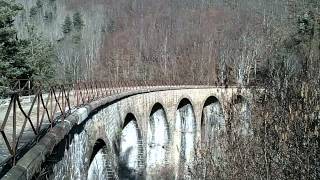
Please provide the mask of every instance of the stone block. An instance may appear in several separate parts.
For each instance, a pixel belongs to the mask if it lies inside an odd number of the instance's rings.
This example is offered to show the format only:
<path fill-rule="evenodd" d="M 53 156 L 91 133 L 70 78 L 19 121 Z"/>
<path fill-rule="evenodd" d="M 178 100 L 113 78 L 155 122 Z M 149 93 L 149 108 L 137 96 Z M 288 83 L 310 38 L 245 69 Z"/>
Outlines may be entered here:
<path fill-rule="evenodd" d="M 87 108 L 86 107 L 82 107 L 78 109 L 75 113 L 76 113 L 78 117 L 78 121 L 77 124 L 81 124 L 88 116 L 89 113 Z"/>
<path fill-rule="evenodd" d="M 30 179 L 33 177 L 34 173 L 39 171 L 41 167 L 42 162 L 45 160 L 45 153 L 48 149 L 43 145 L 37 145 L 32 148 L 18 161 L 17 165 L 12 168 L 2 179 L 5 180 L 23 180 Z"/>
<path fill-rule="evenodd" d="M 4 180 L 26 180 L 27 178 L 27 173 L 26 169 L 25 169 L 22 167 L 18 166 L 14 166 L 14 167 L 10 169 L 10 171 L 1 179 Z"/>
<path fill-rule="evenodd" d="M 26 173 L 27 179 L 31 179 L 35 172 L 37 172 L 40 170 L 42 162 L 44 162 L 45 158 L 45 153 L 47 150 L 47 148 L 45 146 L 41 145 L 37 145 L 32 148 L 18 161 L 17 166 L 19 166 L 25 169 L 26 171 Z"/>
<path fill-rule="evenodd" d="M 42 145 L 46 147 L 47 149 L 47 153 L 51 153 L 55 146 L 59 141 L 57 140 L 57 136 L 51 132 L 49 132 L 37 143 L 40 145 Z"/>

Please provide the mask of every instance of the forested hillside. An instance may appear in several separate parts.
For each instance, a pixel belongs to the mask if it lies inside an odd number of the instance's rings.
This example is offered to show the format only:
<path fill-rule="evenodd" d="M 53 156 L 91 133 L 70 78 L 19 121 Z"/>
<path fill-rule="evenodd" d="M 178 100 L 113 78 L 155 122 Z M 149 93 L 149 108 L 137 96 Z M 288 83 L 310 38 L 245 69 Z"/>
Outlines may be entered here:
<path fill-rule="evenodd" d="M 145 80 L 168 79 L 187 83 L 200 82 L 204 83 L 255 84 L 264 80 L 258 77 L 266 77 L 268 66 L 273 66 L 272 59 L 284 58 L 292 73 L 303 65 L 303 57 L 309 57 L 312 49 L 316 48 L 319 19 L 319 2 L 311 0 L 303 1 L 290 0 L 286 1 L 244 0 L 240 1 L 226 0 L 179 1 L 171 0 L 156 1 L 152 0 L 137 0 L 133 1 L 121 0 L 92 0 L 88 1 L 80 0 L 16 0 L 23 8 L 19 12 L 14 22 L 19 40 L 30 40 L 32 51 L 46 46 L 36 41 L 40 40 L 50 45 L 48 51 L 52 52 L 52 59 L 49 63 L 50 67 L 54 67 L 55 73 L 54 78 L 72 80 L 100 79 L 121 80 Z M 40 53 L 33 52 L 31 56 L 35 59 L 43 59 Z M 11 78 L 31 78 L 32 73 Z"/>

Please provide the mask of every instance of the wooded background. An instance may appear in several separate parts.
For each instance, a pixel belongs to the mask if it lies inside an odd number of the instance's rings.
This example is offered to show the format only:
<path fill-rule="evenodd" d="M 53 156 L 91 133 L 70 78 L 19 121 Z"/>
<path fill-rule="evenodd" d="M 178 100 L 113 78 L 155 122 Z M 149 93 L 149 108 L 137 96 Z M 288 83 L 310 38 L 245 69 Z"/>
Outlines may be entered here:
<path fill-rule="evenodd" d="M 261 83 L 269 76 L 267 71 L 271 68 L 276 67 L 280 60 L 284 62 L 290 74 L 297 73 L 307 59 L 318 57 L 319 51 L 319 1 L 315 0 L 267 0 L 202 0 L 198 1 L 192 0 L 181 1 L 173 0 L 135 0 L 131 1 L 123 0 L 16 0 L 23 6 L 23 10 L 19 11 L 14 23 L 18 39 L 39 39 L 51 45 L 48 51 L 52 51 L 50 65 L 56 71 L 51 75 L 56 79 L 80 80 L 107 79 L 112 81 L 129 80 L 173 80 L 183 83 L 191 84 L 197 82 L 210 83 L 237 84 L 244 85 Z M 30 45 L 33 50 L 45 46 L 35 42 Z M 39 52 L 32 55 L 34 59 L 38 58 L 42 59 L 46 58 Z M 21 75 L 25 78 L 29 78 L 35 74 Z"/>

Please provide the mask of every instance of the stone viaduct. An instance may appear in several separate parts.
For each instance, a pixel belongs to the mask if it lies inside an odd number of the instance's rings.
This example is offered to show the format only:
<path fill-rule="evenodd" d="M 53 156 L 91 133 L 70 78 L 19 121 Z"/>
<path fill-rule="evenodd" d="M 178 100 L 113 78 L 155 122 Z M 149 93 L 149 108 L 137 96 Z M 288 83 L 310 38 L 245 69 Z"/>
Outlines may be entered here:
<path fill-rule="evenodd" d="M 92 165 L 99 153 L 104 154 L 103 171 L 107 171 L 108 178 L 115 179 L 119 176 L 126 176 L 119 179 L 134 179 L 141 179 L 145 178 L 152 179 L 150 175 L 154 174 L 163 167 L 168 168 L 175 176 L 181 169 L 181 164 L 192 164 L 193 153 L 200 145 L 201 140 L 210 132 L 206 126 L 210 126 L 206 113 L 212 116 L 221 116 L 216 123 L 225 130 L 225 120 L 228 116 L 227 109 L 236 104 L 243 104 L 249 107 L 252 96 L 250 89 L 234 87 L 188 86 L 181 86 L 177 87 L 157 87 L 139 88 L 119 93 L 112 96 L 100 99 L 78 109 L 66 118 L 65 122 L 57 125 L 46 134 L 35 146 L 31 148 L 2 179 L 30 179 L 39 172 L 56 145 L 67 136 L 70 130 L 82 125 L 83 130 L 74 137 L 72 144 L 75 149 L 70 148 L 65 156 L 69 155 L 79 159 L 80 164 L 74 164 L 79 172 L 73 171 L 84 179 L 92 174 L 88 169 L 98 165 Z M 55 166 L 54 176 L 67 177 L 66 172 Z M 75 163 L 73 159 L 64 157 L 59 164 L 60 168 L 68 163 Z M 81 148 L 76 149 L 76 140 Z M 69 175 L 69 177 L 77 177 L 77 175 Z M 125 175 L 117 174 L 122 171 Z M 205 110 L 212 106 L 211 110 Z"/>

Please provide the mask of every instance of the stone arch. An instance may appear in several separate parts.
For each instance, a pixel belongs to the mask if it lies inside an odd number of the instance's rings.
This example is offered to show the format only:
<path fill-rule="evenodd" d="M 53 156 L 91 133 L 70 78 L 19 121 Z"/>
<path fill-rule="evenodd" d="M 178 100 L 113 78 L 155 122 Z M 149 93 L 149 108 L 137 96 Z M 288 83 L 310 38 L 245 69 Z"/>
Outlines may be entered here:
<path fill-rule="evenodd" d="M 204 143 L 211 143 L 211 141 L 214 141 L 226 132 L 225 123 L 225 118 L 222 104 L 218 99 L 217 97 L 213 96 L 209 96 L 205 101 L 202 107 L 201 122 L 201 142 Z"/>
<path fill-rule="evenodd" d="M 143 113 L 140 109 L 136 109 L 135 106 L 135 105 L 132 101 L 128 101 L 129 104 L 122 105 L 119 110 L 119 115 L 121 120 L 120 127 L 118 128 L 122 129 L 133 119 L 139 128 L 141 137 L 143 140 L 145 137 L 143 133 L 144 132 L 143 129 L 145 126 L 145 119 Z"/>
<path fill-rule="evenodd" d="M 138 125 L 137 120 L 133 114 L 132 113 L 128 113 L 125 118 L 123 122 L 124 122 L 122 128 L 120 142 L 119 165 L 119 175 L 120 179 L 127 179 L 138 178 L 138 180 L 140 175 L 141 177 L 141 167 L 144 165 L 143 146 L 141 132 Z"/>
<path fill-rule="evenodd" d="M 247 135 L 252 133 L 252 132 L 251 111 L 249 101 L 243 96 L 239 94 L 232 96 L 231 101 L 231 121 L 229 126 L 232 133 L 233 134 L 237 136 L 243 135 Z"/>
<path fill-rule="evenodd" d="M 134 113 L 127 113 L 127 116 L 126 114 L 125 118 L 123 122 L 122 129 L 124 129 L 131 121 L 135 121 L 136 122 L 137 121 L 136 118 L 133 114 Z"/>
<path fill-rule="evenodd" d="M 158 105 L 156 106 L 160 105 L 163 109 L 166 115 L 167 117 L 167 115 L 169 112 L 168 113 L 168 108 L 166 107 L 166 103 L 164 102 L 162 98 L 157 98 L 153 100 L 150 104 L 147 109 L 148 111 L 146 112 L 150 113 L 147 115 L 150 115 L 153 111 L 155 109 L 155 105 Z"/>
<path fill-rule="evenodd" d="M 221 95 L 215 93 L 211 93 L 209 94 L 204 98 L 203 97 L 203 101 L 201 103 L 200 107 L 202 108 L 201 111 L 203 110 L 203 106 L 204 107 L 207 105 L 208 101 L 212 101 L 214 98 L 214 100 L 219 102 L 221 105 L 223 112 L 225 108 L 224 108 L 223 104 L 224 100 L 222 96 L 221 98 Z"/>
<path fill-rule="evenodd" d="M 165 165 L 168 157 L 168 151 L 170 139 L 170 134 L 168 121 L 166 112 L 163 106 L 159 103 L 155 103 L 152 108 L 149 116 L 148 127 L 147 150 L 147 170 L 150 171 Z"/>
<path fill-rule="evenodd" d="M 107 146 L 106 145 L 106 144 L 104 140 L 99 138 L 100 139 L 97 139 L 93 147 L 92 152 L 90 158 L 90 164 L 91 164 L 94 158 L 98 152 L 99 151 Z"/>
<path fill-rule="evenodd" d="M 185 98 L 183 98 L 179 103 L 177 108 L 176 111 L 176 129 L 178 130 L 180 138 L 179 148 L 180 150 L 179 155 L 180 153 L 180 158 L 179 160 L 181 165 L 187 164 L 185 165 L 191 164 L 192 161 L 194 156 L 194 150 L 196 142 L 195 143 L 196 137 L 196 124 L 195 113 L 193 107 L 194 107 L 189 99 Z"/>
<path fill-rule="evenodd" d="M 90 164 L 88 169 L 87 178 L 88 180 L 95 179 L 113 179 L 115 176 L 115 169 L 113 156 L 109 144 L 107 144 L 104 140 L 99 138 L 100 139 L 97 139 L 93 147 L 92 152 L 90 158 Z"/>
<path fill-rule="evenodd" d="M 179 107 L 181 104 L 182 103 L 186 101 L 190 104 L 191 104 L 192 107 L 195 107 L 195 104 L 191 97 L 188 95 L 183 95 L 185 96 L 181 96 L 176 102 L 178 102 L 176 104 L 176 108 L 174 109 L 179 109 Z"/>

